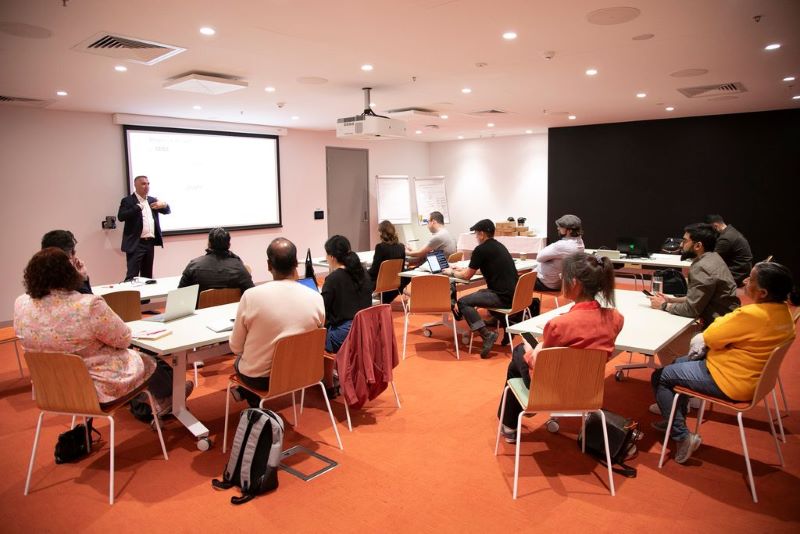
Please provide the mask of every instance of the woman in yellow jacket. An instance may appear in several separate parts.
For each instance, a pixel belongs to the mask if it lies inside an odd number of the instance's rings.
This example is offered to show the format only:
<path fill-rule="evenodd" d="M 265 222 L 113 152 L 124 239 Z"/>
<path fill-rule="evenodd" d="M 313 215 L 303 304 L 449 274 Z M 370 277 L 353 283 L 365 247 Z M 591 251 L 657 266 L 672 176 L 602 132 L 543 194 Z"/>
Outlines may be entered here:
<path fill-rule="evenodd" d="M 702 393 L 732 401 L 750 401 L 767 359 L 776 347 L 795 336 L 795 327 L 787 302 L 800 303 L 800 296 L 794 287 L 791 272 L 785 267 L 777 263 L 763 262 L 755 265 L 745 283 L 745 292 L 755 303 L 743 306 L 715 320 L 702 334 L 707 350 L 705 359 L 678 358 L 674 363 L 654 372 L 651 379 L 657 403 L 664 420 L 652 425 L 658 429 L 665 430 L 674 395 L 673 387 L 681 385 Z M 688 398 L 682 395 L 678 402 L 670 436 L 678 443 L 675 457 L 676 463 L 684 463 L 701 444 L 700 435 L 689 432 L 685 424 Z"/>

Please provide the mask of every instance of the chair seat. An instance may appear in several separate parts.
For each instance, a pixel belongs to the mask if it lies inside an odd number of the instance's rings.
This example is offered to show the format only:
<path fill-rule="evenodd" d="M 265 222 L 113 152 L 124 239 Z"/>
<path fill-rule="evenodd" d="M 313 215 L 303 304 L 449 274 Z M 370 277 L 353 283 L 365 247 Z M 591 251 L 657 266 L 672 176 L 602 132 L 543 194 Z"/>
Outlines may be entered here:
<path fill-rule="evenodd" d="M 512 378 L 508 379 L 507 383 L 510 389 L 516 398 L 519 402 L 521 406 L 528 406 L 530 391 L 525 385 L 523 378 Z"/>
<path fill-rule="evenodd" d="M 506 315 L 510 315 L 514 313 L 512 308 L 486 308 L 490 311 Z"/>
<path fill-rule="evenodd" d="M 125 395 L 124 396 L 107 403 L 100 403 L 101 410 L 106 414 L 110 414 L 126 404 L 143 392 L 147 387 L 150 376 L 141 384 L 141 385 Z"/>
<path fill-rule="evenodd" d="M 269 390 L 258 389 L 244 383 L 241 379 L 238 374 L 231 374 L 229 377 L 229 381 L 235 384 L 240 387 L 252 392 L 261 397 L 265 397 L 269 394 Z"/>
<path fill-rule="evenodd" d="M 737 411 L 746 411 L 752 406 L 752 402 L 743 402 L 729 401 L 705 394 L 697 392 L 683 386 L 675 386 L 674 392 L 694 397 L 722 405 Z"/>

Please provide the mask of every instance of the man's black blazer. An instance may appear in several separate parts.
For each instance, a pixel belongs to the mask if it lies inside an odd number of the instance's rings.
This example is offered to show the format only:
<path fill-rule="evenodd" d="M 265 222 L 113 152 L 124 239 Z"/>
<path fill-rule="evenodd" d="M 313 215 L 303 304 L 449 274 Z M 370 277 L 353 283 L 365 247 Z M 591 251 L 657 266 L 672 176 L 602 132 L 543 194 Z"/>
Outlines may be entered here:
<path fill-rule="evenodd" d="M 143 228 L 143 218 L 142 211 L 138 205 L 138 200 L 135 194 L 131 194 L 122 199 L 119 208 L 117 218 L 124 223 L 121 250 L 125 252 L 135 252 Z M 154 223 L 155 245 L 163 246 L 163 243 L 159 220 L 159 213 L 164 214 L 169 214 L 171 210 L 168 204 L 167 207 L 159 210 L 151 210 L 153 215 Z M 158 200 L 154 197 L 148 196 L 147 201 L 149 205 Z"/>

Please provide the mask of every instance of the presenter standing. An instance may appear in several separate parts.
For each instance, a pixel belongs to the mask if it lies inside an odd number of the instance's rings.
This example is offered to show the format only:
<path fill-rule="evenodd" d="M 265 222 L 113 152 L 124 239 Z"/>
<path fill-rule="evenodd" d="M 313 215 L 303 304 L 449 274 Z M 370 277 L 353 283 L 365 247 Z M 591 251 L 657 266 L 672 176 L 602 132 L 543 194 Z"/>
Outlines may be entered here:
<path fill-rule="evenodd" d="M 125 280 L 129 280 L 136 276 L 153 278 L 154 245 L 163 246 L 162 236 L 159 221 L 158 214 L 169 214 L 171 210 L 168 204 L 154 197 L 148 196 L 149 188 L 149 181 L 147 176 L 137 176 L 134 180 L 135 192 L 121 200 L 117 218 L 124 223 L 121 249 L 126 253 L 127 269 Z"/>

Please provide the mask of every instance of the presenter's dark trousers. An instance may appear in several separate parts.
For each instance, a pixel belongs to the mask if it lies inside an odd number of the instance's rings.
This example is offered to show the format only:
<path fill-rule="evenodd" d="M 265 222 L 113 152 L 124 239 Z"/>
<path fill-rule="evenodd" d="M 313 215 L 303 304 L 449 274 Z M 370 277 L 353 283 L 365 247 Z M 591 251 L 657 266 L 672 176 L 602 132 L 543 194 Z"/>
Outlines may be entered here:
<path fill-rule="evenodd" d="M 154 248 L 155 238 L 149 238 L 145 239 L 139 239 L 136 249 L 132 252 L 126 252 L 127 269 L 125 281 L 137 276 L 152 278 L 154 257 Z"/>

